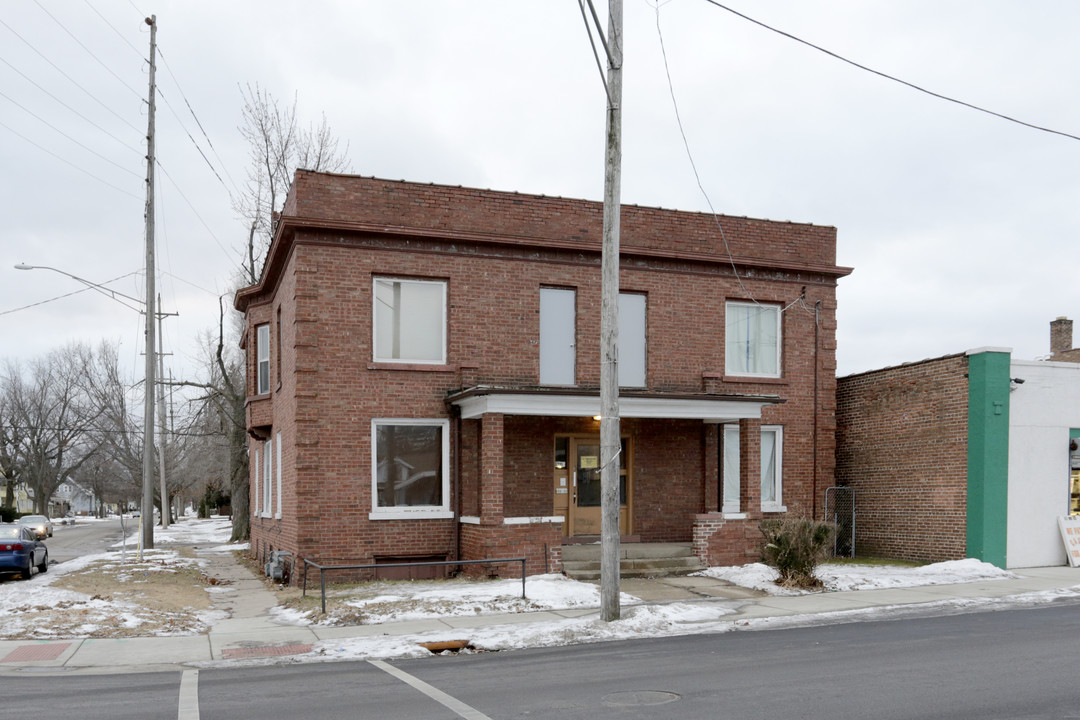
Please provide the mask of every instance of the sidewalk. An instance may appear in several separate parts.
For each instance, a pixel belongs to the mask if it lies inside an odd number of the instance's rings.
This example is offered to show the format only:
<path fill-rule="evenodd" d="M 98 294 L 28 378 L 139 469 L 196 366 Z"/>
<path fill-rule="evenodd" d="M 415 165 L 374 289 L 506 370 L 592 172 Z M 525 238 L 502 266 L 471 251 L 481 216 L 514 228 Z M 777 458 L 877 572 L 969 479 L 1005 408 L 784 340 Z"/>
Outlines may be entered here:
<path fill-rule="evenodd" d="M 598 617 L 596 608 L 431 619 L 345 627 L 293 626 L 272 622 L 269 612 L 277 600 L 261 579 L 239 564 L 232 553 L 210 553 L 203 555 L 211 564 L 207 574 L 228 581 L 213 592 L 214 609 L 225 611 L 229 617 L 214 623 L 207 634 L 193 636 L 33 641 L 0 641 L 0 675 L 12 672 L 115 672 L 175 670 L 183 666 L 206 666 L 245 660 L 267 662 L 274 658 L 306 661 L 336 658 L 326 645 L 364 638 L 399 638 L 407 648 L 428 640 L 447 640 L 448 634 L 466 643 L 472 634 L 508 626 L 535 623 L 571 623 Z M 1032 593 L 1074 590 L 1063 594 L 1080 597 L 1080 568 L 1048 567 L 1012 571 L 1018 578 L 919 587 L 818 593 L 794 596 L 771 596 L 707 577 L 676 577 L 622 580 L 622 592 L 641 598 L 641 603 L 623 604 L 624 616 L 641 606 L 654 608 L 691 606 L 712 612 L 704 620 L 693 612 L 673 616 L 674 635 L 704 630 L 704 623 L 715 623 L 718 616 L 733 629 L 774 619 L 778 625 L 804 624 L 825 621 L 830 613 L 867 612 L 863 619 L 880 619 L 886 607 L 893 612 L 931 603 L 965 605 Z"/>

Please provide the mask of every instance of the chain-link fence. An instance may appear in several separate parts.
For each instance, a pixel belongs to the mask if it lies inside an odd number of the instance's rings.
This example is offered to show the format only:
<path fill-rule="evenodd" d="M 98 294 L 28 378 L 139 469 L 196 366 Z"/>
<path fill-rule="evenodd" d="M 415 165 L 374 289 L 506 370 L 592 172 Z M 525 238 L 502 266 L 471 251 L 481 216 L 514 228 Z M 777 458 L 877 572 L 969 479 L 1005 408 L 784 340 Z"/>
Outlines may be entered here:
<path fill-rule="evenodd" d="M 834 543 L 833 556 L 838 557 L 854 557 L 856 548 L 856 526 L 855 493 L 854 488 L 844 487 L 831 487 L 826 490 L 826 520 L 835 524 L 836 531 L 834 537 Z"/>

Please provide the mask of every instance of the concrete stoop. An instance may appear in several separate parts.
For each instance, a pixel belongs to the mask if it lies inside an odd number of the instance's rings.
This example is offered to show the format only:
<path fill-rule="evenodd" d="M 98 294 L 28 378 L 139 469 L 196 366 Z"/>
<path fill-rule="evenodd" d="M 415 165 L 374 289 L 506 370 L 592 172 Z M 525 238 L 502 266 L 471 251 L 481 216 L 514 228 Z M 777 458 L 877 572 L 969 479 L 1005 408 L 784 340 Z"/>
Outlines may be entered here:
<path fill-rule="evenodd" d="M 705 568 L 693 554 L 690 543 L 620 543 L 620 576 L 626 578 L 666 577 L 691 574 Z M 597 580 L 600 576 L 600 561 L 601 547 L 599 543 L 568 545 L 562 546 L 563 570 L 568 577 L 579 580 Z"/>

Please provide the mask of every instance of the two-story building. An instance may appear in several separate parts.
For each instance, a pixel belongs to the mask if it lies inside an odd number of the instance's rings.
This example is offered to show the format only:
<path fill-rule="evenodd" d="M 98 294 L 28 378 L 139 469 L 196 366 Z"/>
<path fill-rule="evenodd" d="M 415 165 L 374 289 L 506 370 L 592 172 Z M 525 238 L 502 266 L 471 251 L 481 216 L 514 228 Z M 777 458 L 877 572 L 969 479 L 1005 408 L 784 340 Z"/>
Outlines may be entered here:
<path fill-rule="evenodd" d="M 299 171 L 280 217 L 258 284 L 239 291 L 235 306 L 246 315 L 253 550 L 261 557 L 280 549 L 324 564 L 526 556 L 530 573 L 560 570 L 563 544 L 595 541 L 599 532 L 599 415 L 601 203 L 580 200 Z M 851 270 L 835 263 L 836 230 L 828 227 L 624 205 L 621 215 L 619 358 L 621 436 L 621 528 L 626 542 L 689 542 L 705 564 L 741 563 L 757 558 L 760 518 L 788 513 L 816 517 L 834 468 L 836 283 Z"/>

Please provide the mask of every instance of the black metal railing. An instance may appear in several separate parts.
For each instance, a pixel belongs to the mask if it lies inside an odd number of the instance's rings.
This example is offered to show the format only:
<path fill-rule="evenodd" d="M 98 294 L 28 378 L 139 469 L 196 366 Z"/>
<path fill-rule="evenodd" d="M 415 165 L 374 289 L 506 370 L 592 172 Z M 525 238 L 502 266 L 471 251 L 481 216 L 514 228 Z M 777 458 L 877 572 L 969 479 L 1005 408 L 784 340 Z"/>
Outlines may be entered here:
<path fill-rule="evenodd" d="M 326 614 L 326 586 L 325 571 L 339 570 L 373 569 L 430 566 L 455 566 L 475 564 L 486 564 L 491 565 L 521 562 L 522 599 L 526 599 L 526 557 L 516 557 L 514 558 L 504 558 L 473 560 L 435 561 L 408 563 L 386 563 L 343 565 L 322 565 L 304 558 L 305 569 L 304 573 L 302 597 L 306 597 L 308 567 L 313 567 L 319 569 L 321 593 L 321 613 Z"/>

